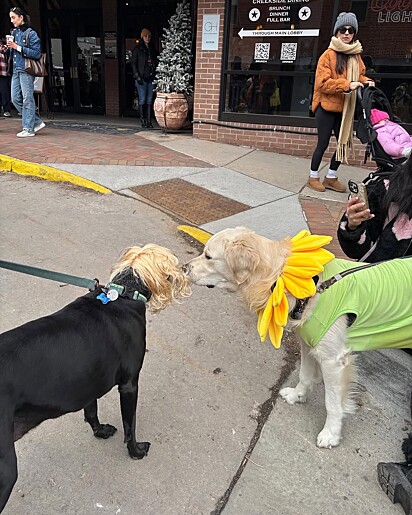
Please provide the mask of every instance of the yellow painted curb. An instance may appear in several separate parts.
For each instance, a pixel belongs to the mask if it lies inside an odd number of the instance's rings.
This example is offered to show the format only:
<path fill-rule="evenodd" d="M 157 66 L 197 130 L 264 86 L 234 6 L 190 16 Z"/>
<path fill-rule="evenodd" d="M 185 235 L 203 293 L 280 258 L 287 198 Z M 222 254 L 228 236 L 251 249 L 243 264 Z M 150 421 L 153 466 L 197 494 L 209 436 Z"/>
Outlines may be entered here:
<path fill-rule="evenodd" d="M 25 175 L 35 176 L 46 180 L 60 182 L 67 182 L 82 187 L 96 191 L 103 194 L 107 194 L 112 193 L 110 189 L 104 187 L 98 184 L 70 173 L 49 166 L 32 163 L 20 160 L 4 155 L 0 155 L 0 170 L 8 172 L 14 172 L 18 174 Z"/>
<path fill-rule="evenodd" d="M 195 227 L 183 225 L 179 226 L 178 225 L 178 230 L 184 232 L 203 244 L 203 245 L 209 240 L 212 235 L 211 233 Z"/>

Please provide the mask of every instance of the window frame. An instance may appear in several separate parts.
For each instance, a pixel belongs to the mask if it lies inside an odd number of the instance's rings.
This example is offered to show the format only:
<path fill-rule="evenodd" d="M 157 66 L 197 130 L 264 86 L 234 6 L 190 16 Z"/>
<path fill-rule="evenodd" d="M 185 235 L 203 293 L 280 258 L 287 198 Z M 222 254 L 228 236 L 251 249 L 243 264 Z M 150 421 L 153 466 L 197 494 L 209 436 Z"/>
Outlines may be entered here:
<path fill-rule="evenodd" d="M 230 70 L 226 65 L 228 61 L 231 17 L 231 8 L 232 0 L 225 2 L 225 14 L 224 31 L 221 66 L 221 77 L 218 110 L 218 121 L 229 122 L 234 122 L 251 125 L 257 124 L 260 125 L 277 126 L 277 125 L 308 128 L 316 128 L 316 119 L 311 116 L 293 116 L 274 114 L 246 113 L 236 113 L 225 110 L 225 99 L 228 83 L 228 79 L 231 74 L 244 75 L 254 75 L 249 71 Z M 399 73 L 377 73 L 371 78 L 380 79 L 393 79 L 412 80 L 412 73 L 400 75 Z M 312 84 L 315 80 L 316 66 L 314 71 L 308 72 L 299 71 L 291 72 L 284 72 L 280 71 L 274 72 L 265 72 L 266 75 L 283 76 L 295 76 L 312 74 Z M 402 122 L 402 126 L 410 133 L 412 132 L 412 123 Z M 335 9 L 338 7 L 338 0 L 336 0 Z"/>

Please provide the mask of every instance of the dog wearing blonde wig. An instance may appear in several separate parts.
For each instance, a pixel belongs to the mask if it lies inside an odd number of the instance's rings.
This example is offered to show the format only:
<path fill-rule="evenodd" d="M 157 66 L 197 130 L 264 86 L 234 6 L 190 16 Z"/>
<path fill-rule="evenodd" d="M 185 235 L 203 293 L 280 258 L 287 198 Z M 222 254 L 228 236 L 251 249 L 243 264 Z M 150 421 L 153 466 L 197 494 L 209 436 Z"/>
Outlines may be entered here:
<path fill-rule="evenodd" d="M 358 282 L 362 286 L 361 276 L 378 272 L 378 268 L 390 278 L 387 294 L 389 299 L 399 297 L 405 304 L 399 320 L 396 313 L 384 312 L 383 304 L 390 304 L 380 297 L 382 284 L 369 275 L 365 276 L 368 286 L 362 297 L 377 298 L 377 307 L 367 305 L 366 313 L 353 309 L 341 312 L 328 326 L 316 344 L 312 346 L 310 338 L 306 338 L 306 328 L 317 321 L 323 330 L 323 297 L 328 305 L 339 304 L 341 299 L 334 298 L 334 288 L 341 295 L 336 283 L 323 293 L 316 293 L 303 304 L 285 288 L 289 314 L 287 328 L 295 331 L 301 343 L 301 365 L 298 385 L 294 388 L 283 388 L 279 394 L 290 404 L 305 402 L 308 394 L 314 384 L 323 381 L 325 386 L 326 422 L 317 439 L 317 446 L 329 448 L 339 445 L 341 437 L 342 420 L 345 414 L 354 412 L 356 406 L 353 397 L 353 388 L 355 373 L 353 350 L 364 350 L 356 347 L 356 341 L 368 340 L 372 348 L 379 348 L 380 338 L 384 347 L 412 347 L 412 259 L 388 262 L 356 272 L 343 278 L 341 283 L 349 293 L 349 301 L 357 295 L 355 288 Z M 193 283 L 210 287 L 223 288 L 231 292 L 237 292 L 250 310 L 259 312 L 264 309 L 291 253 L 292 244 L 289 238 L 278 241 L 269 240 L 244 227 L 225 229 L 211 237 L 205 245 L 203 253 L 186 264 L 184 269 Z M 355 269 L 363 264 L 340 260 L 335 260 L 331 254 L 330 262 L 325 267 L 324 277 L 328 267 L 339 266 Z M 381 333 L 369 321 L 373 308 L 380 324 L 384 316 L 388 317 Z M 387 336 L 401 324 L 403 333 L 392 341 Z M 300 314 L 294 321 L 290 316 L 299 308 Z M 352 330 L 355 335 L 355 342 L 352 347 Z M 321 274 L 319 278 L 320 284 L 323 279 Z M 372 337 L 367 331 L 373 331 Z"/>
<path fill-rule="evenodd" d="M 138 381 L 146 350 L 146 326 L 145 317 L 146 305 L 154 312 L 161 311 L 175 300 L 191 295 L 190 284 L 179 265 L 178 260 L 168 249 L 152 244 L 141 247 L 129 247 L 113 267 L 109 283 L 79 298 L 54 314 L 32 321 L 0 335 L 0 513 L 6 504 L 17 477 L 17 464 L 14 442 L 43 421 L 83 409 L 85 421 L 89 423 L 95 437 L 105 439 L 113 435 L 116 429 L 113 425 L 100 423 L 97 411 L 97 400 L 118 385 L 125 442 L 131 459 L 142 459 L 149 452 L 150 442 L 136 442 L 136 410 L 138 395 Z"/>

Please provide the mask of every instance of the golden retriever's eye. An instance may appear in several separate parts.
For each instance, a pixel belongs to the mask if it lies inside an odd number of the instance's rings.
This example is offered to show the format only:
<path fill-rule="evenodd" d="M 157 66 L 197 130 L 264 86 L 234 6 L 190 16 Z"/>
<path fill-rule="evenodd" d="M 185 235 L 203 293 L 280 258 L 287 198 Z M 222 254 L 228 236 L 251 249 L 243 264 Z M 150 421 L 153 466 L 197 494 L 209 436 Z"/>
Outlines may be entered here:
<path fill-rule="evenodd" d="M 209 254 L 205 254 L 205 258 L 208 260 L 212 259 L 212 258 Z"/>

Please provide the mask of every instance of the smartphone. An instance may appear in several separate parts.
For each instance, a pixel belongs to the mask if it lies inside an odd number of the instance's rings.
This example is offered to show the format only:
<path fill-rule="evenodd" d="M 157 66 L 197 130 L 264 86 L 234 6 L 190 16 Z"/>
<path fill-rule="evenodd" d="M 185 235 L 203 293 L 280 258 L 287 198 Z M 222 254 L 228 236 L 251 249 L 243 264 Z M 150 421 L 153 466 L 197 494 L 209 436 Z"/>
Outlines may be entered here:
<path fill-rule="evenodd" d="M 351 197 L 357 196 L 359 199 L 359 201 L 364 203 L 365 205 L 363 209 L 369 209 L 369 206 L 367 192 L 365 184 L 361 182 L 357 182 L 349 179 L 348 184 L 349 190 L 351 193 Z"/>

